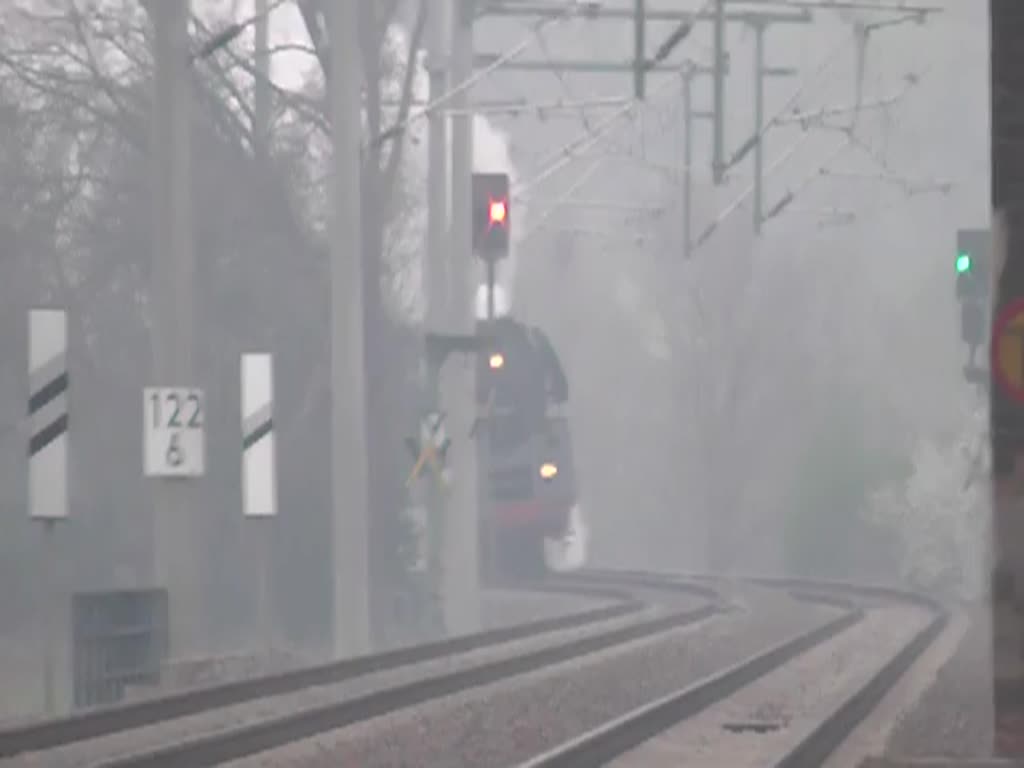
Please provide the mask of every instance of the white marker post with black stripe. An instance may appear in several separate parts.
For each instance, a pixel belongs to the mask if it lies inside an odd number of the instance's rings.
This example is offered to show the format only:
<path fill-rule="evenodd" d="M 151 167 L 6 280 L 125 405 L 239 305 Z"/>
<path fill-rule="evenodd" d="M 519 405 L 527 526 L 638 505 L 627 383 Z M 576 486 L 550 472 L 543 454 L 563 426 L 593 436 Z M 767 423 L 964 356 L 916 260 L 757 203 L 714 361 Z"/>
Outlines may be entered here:
<path fill-rule="evenodd" d="M 68 514 L 67 471 L 68 437 L 68 402 L 67 331 L 66 312 L 59 310 L 38 309 L 29 312 L 29 407 L 30 436 L 28 449 L 29 459 L 29 492 L 30 514 L 32 518 L 51 521 L 66 519 Z"/>
<path fill-rule="evenodd" d="M 246 354 L 242 356 L 241 377 L 243 475 L 243 491 L 244 513 L 247 517 L 269 517 L 276 515 L 276 484 L 274 440 L 272 410 L 273 403 L 272 358 L 270 354 Z"/>
<path fill-rule="evenodd" d="M 48 570 L 44 581 L 49 585 L 44 626 L 44 701 L 47 714 L 56 714 L 56 693 L 57 635 L 59 630 L 60 590 L 56 575 L 57 563 L 54 536 L 55 523 L 68 517 L 67 463 L 68 459 L 68 403 L 69 381 L 67 362 L 67 320 L 64 310 L 37 309 L 29 311 L 28 366 L 29 389 L 28 418 L 30 431 L 28 450 L 29 472 L 29 513 L 32 518 L 44 521 L 44 565 Z"/>
<path fill-rule="evenodd" d="M 272 358 L 271 354 L 243 354 L 241 363 L 242 490 L 243 496 L 243 514 L 248 518 L 274 519 L 277 511 L 275 445 L 273 426 L 273 389 Z M 270 602 L 271 532 L 269 524 L 257 524 L 252 532 L 253 548 L 253 561 L 257 570 L 259 620 L 267 650 L 273 646 L 272 618 Z"/>

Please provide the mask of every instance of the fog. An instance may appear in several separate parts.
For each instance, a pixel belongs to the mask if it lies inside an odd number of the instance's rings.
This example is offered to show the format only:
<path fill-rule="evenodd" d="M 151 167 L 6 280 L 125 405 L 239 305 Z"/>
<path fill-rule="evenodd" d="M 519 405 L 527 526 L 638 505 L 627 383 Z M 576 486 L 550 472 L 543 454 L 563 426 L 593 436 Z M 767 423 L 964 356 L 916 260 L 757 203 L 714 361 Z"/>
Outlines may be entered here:
<path fill-rule="evenodd" d="M 565 363 L 587 559 L 590 564 L 684 571 L 771 572 L 905 584 L 973 598 L 982 585 L 987 547 L 986 400 L 965 382 L 952 265 L 957 227 L 987 226 L 989 174 L 987 3 L 941 0 L 943 14 L 874 29 L 861 50 L 854 30 L 866 17 L 820 10 L 811 24 L 773 25 L 766 34 L 767 63 L 799 74 L 766 79 L 765 117 L 861 104 L 837 117 L 774 125 L 765 133 L 765 211 L 790 192 L 794 201 L 753 233 L 750 199 L 752 159 L 736 164 L 723 187 L 711 184 L 711 126 L 704 118 L 694 124 L 693 236 L 692 258 L 683 260 L 681 84 L 677 73 L 649 75 L 646 99 L 581 152 L 560 152 L 607 119 L 612 107 L 485 114 L 474 118 L 474 169 L 509 172 L 514 192 L 513 252 L 498 274 L 516 316 L 545 329 Z M 148 116 L 151 68 L 144 12 L 128 0 L 79 1 L 77 15 L 58 4 L 20 0 L 0 12 L 0 479 L 0 717 L 40 711 L 38 642 L 49 594 L 148 587 L 153 584 L 152 485 L 142 476 L 138 400 L 150 382 L 152 317 Z M 251 29 L 194 68 L 195 370 L 207 397 L 207 473 L 196 495 L 190 552 L 202 589 L 203 655 L 249 654 L 269 644 L 299 659 L 323 658 L 331 642 L 327 170 L 331 149 L 322 65 L 308 51 L 284 50 L 273 59 L 275 90 L 266 156 L 252 135 Z M 365 150 L 364 210 L 370 507 L 370 579 L 375 649 L 431 638 L 423 579 L 413 568 L 405 437 L 416 432 L 422 397 L 419 363 L 426 239 L 427 120 L 415 119 L 392 169 L 392 149 Z M 27 310 L 43 305 L 69 311 L 70 517 L 51 536 L 27 514 Z M 260 619 L 258 542 L 242 515 L 238 444 L 238 357 L 249 350 L 274 353 L 279 510 L 269 545 L 269 640 Z M 486 17 L 477 25 L 477 51 L 501 53 L 534 36 L 522 59 L 629 60 L 632 25 L 571 19 L 533 31 L 528 22 Z M 631 95 L 632 73 L 566 74 L 498 70 L 472 88 L 471 101 L 582 102 Z M 378 80 L 363 118 L 369 136 L 395 121 L 417 4 L 405 3 L 376 27 Z M 731 24 L 725 153 L 730 156 L 753 132 L 753 32 Z M 195 2 L 198 40 L 252 13 L 252 2 Z M 271 16 L 271 44 L 310 47 L 302 16 L 289 2 Z M 699 24 L 671 60 L 711 64 L 710 25 Z M 711 110 L 710 77 L 696 77 L 694 109 Z M 427 78 L 418 55 L 412 95 L 427 99 Z M 647 39 L 656 46 L 672 26 L 652 22 Z"/>
<path fill-rule="evenodd" d="M 567 357 L 575 390 L 573 417 L 584 476 L 581 491 L 593 530 L 593 559 L 625 564 L 643 557 L 664 567 L 787 570 L 836 576 L 944 579 L 922 563 L 916 536 L 934 535 L 949 564 L 966 562 L 971 590 L 980 583 L 982 530 L 958 531 L 964 516 L 981 524 L 984 494 L 965 478 L 969 462 L 976 461 L 984 404 L 958 374 L 967 354 L 959 339 L 949 263 L 956 222 L 986 222 L 988 176 L 987 19 L 984 4 L 948 2 L 944 13 L 921 25 L 910 23 L 874 30 L 859 57 L 853 17 L 822 13 L 813 25 L 775 25 L 765 34 L 768 66 L 796 66 L 799 77 L 766 79 L 766 116 L 863 103 L 852 132 L 783 124 L 766 133 L 766 169 L 783 157 L 765 181 L 766 211 L 789 190 L 797 193 L 791 205 L 753 237 L 749 199 L 733 207 L 751 182 L 751 160 L 742 161 L 723 190 L 709 184 L 711 126 L 697 121 L 693 236 L 730 210 L 688 264 L 682 261 L 680 87 L 652 75 L 646 108 L 608 133 L 595 151 L 530 196 L 534 209 L 586 176 L 572 199 L 663 210 L 630 214 L 582 205 L 559 207 L 521 250 L 515 298 L 517 309 L 548 328 Z M 630 75 L 497 74 L 491 94 L 567 100 L 628 94 Z M 626 24 L 573 21 L 546 33 L 535 57 L 629 59 L 632 29 Z M 726 143 L 729 154 L 752 132 L 752 32 L 730 34 L 733 74 L 728 80 Z M 531 161 L 585 130 L 577 116 L 540 122 L 526 112 L 508 129 L 528 179 Z M 931 533 L 902 527 L 915 501 L 900 492 L 918 483 L 946 487 L 955 513 L 950 520 L 933 508 Z M 479 36 L 482 50 L 502 50 L 524 32 L 492 21 Z M 699 63 L 710 62 L 709 30 L 697 29 L 687 52 Z M 709 77 L 695 79 L 694 109 L 710 108 Z M 934 477 L 920 456 L 927 450 L 947 451 L 948 460 Z M 666 36 L 670 27 L 653 26 L 650 39 Z M 891 510 L 877 510 L 877 494 L 885 494 Z M 829 122 L 849 128 L 850 113 Z M 870 105 L 896 97 L 884 110 Z"/>

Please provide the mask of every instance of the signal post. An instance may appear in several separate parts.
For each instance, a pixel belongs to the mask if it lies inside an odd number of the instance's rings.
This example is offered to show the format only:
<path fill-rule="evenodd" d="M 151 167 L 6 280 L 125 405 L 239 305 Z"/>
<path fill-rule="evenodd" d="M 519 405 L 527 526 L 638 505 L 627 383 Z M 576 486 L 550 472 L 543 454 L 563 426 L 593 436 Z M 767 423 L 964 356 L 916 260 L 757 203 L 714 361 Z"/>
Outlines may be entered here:
<path fill-rule="evenodd" d="M 487 290 L 487 318 L 492 321 L 495 316 L 495 300 L 496 266 L 498 261 L 507 258 L 509 251 L 509 235 L 511 224 L 511 217 L 508 173 L 474 173 L 472 186 L 473 202 L 473 249 L 475 254 L 485 262 Z"/>
<path fill-rule="evenodd" d="M 478 540 L 478 507 L 476 455 L 466 435 L 475 414 L 472 399 L 472 372 L 464 366 L 447 368 L 442 381 L 443 389 L 451 404 L 450 424 L 456 432 L 451 448 L 453 477 L 451 498 L 446 510 L 444 541 L 443 604 L 445 624 L 449 633 L 463 633 L 478 630 L 480 619 Z M 472 297 L 473 267 L 471 231 L 473 140 L 473 119 L 468 110 L 468 87 L 454 91 L 451 101 L 451 223 L 448 300 L 451 329 L 456 333 L 471 337 L 473 325 Z M 474 3 L 463 0 L 451 0 L 451 25 L 450 86 L 464 84 L 473 75 L 473 35 Z"/>
<path fill-rule="evenodd" d="M 969 356 L 963 370 L 965 379 L 983 389 L 988 381 L 988 368 L 978 357 L 978 350 L 988 345 L 988 325 L 991 308 L 991 282 L 992 276 L 991 253 L 991 234 L 989 229 L 962 229 L 957 232 L 955 267 L 956 273 L 955 291 L 961 310 L 961 335 L 969 350 Z"/>
<path fill-rule="evenodd" d="M 1024 372 L 1020 367 L 1024 345 L 1015 339 L 1017 326 L 1024 321 L 1024 160 L 1019 103 L 1024 99 L 1024 80 L 1019 76 L 1024 62 L 1024 5 L 1018 0 L 989 0 L 991 57 L 991 154 L 992 268 L 989 283 L 994 305 L 990 415 L 993 486 L 993 543 L 992 612 L 994 708 L 994 753 L 1001 757 L 1024 757 Z"/>
<path fill-rule="evenodd" d="M 495 292 L 498 262 L 508 257 L 510 246 L 510 232 L 512 218 L 509 175 L 504 173 L 474 173 L 472 183 L 472 243 L 474 254 L 485 262 L 487 297 L 486 326 L 496 318 Z M 481 514 L 480 546 L 483 552 L 482 571 L 494 582 L 497 578 L 497 534 L 487 483 L 488 462 L 482 444 L 478 442 L 477 448 L 479 484 L 478 503 Z M 489 355 L 488 366 L 493 369 L 503 366 L 504 362 L 500 355 Z"/>

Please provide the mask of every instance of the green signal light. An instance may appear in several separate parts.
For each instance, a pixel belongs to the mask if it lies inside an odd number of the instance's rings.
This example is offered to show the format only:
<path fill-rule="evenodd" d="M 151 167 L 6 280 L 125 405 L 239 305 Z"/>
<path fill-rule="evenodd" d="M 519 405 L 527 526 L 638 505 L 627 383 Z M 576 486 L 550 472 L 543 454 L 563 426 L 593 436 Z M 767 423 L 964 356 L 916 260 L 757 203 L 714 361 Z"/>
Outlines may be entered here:
<path fill-rule="evenodd" d="M 961 253 L 957 256 L 956 263 L 956 271 L 960 274 L 968 272 L 971 268 L 972 264 L 972 260 L 970 255 L 966 253 Z"/>

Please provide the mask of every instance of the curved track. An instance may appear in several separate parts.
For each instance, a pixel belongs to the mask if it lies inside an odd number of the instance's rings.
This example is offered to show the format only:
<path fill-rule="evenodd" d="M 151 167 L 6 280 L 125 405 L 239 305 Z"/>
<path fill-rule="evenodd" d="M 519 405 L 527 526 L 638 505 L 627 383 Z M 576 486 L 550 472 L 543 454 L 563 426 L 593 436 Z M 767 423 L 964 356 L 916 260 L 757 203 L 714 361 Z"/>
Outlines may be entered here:
<path fill-rule="evenodd" d="M 244 702 L 299 691 L 308 687 L 342 682 L 377 672 L 458 654 L 522 639 L 610 620 L 640 612 L 645 606 L 626 591 L 605 587 L 581 586 L 576 589 L 560 590 L 569 594 L 612 601 L 610 605 L 563 616 L 510 626 L 448 640 L 335 662 L 238 682 L 201 688 L 130 704 L 111 706 L 60 718 L 28 723 L 0 730 L 0 758 L 46 749 L 113 734 Z"/>
<path fill-rule="evenodd" d="M 543 588 L 590 598 L 613 600 L 611 605 L 551 619 L 499 629 L 437 643 L 241 682 L 20 726 L 0 732 L 0 755 L 8 757 L 29 753 L 43 765 L 79 766 L 206 766 L 241 757 L 479 685 L 539 669 L 590 652 L 594 652 L 706 619 L 724 609 L 712 588 L 691 584 L 672 587 L 679 598 L 672 610 L 656 612 L 627 590 L 608 585 L 579 585 Z M 333 690 L 345 686 L 350 695 L 341 699 Z M 324 691 L 326 696 L 306 696 L 313 689 Z M 450 664 L 452 659 L 467 659 L 466 664 Z M 204 735 L 190 739 L 191 734 L 205 731 Z"/>
<path fill-rule="evenodd" d="M 522 764 L 519 768 L 562 768 L 605 765 L 640 766 L 664 765 L 655 754 L 619 763 L 615 759 L 632 753 L 647 742 L 703 711 L 716 701 L 721 701 L 803 653 L 863 621 L 866 611 L 857 605 L 858 601 L 879 601 L 901 603 L 923 608 L 931 615 L 925 626 L 914 633 L 891 654 L 866 681 L 846 697 L 839 706 L 826 714 L 817 725 L 773 761 L 776 768 L 819 768 L 876 706 L 898 680 L 937 637 L 948 623 L 948 613 L 936 600 L 908 591 L 843 583 L 774 578 L 750 578 L 748 582 L 785 589 L 804 600 L 825 600 L 846 610 L 839 618 L 698 683 L 648 704 Z M 627 581 L 650 578 L 645 574 L 619 574 Z"/>
<path fill-rule="evenodd" d="M 678 576 L 619 572 L 592 572 L 556 578 L 538 589 L 609 600 L 610 604 L 565 616 L 513 626 L 427 645 L 124 705 L 0 731 L 0 766 L 23 764 L 2 759 L 17 756 L 55 768 L 153 768 L 214 766 L 277 750 L 397 712 L 416 711 L 506 681 L 558 669 L 583 658 L 615 660 L 614 654 L 681 632 L 700 633 L 708 620 L 723 620 L 744 610 L 725 594 L 738 586 Z M 531 766 L 602 765 L 628 752 L 652 736 L 729 697 L 760 678 L 833 639 L 863 620 L 866 611 L 859 603 L 874 601 L 909 601 L 933 611 L 935 619 L 841 709 L 825 720 L 779 764 L 789 767 L 820 764 L 941 629 L 946 616 L 936 604 L 908 593 L 845 585 L 750 578 L 744 588 L 784 592 L 808 608 L 829 609 L 833 615 L 762 649 L 691 685 L 642 706 L 526 763 Z"/>

